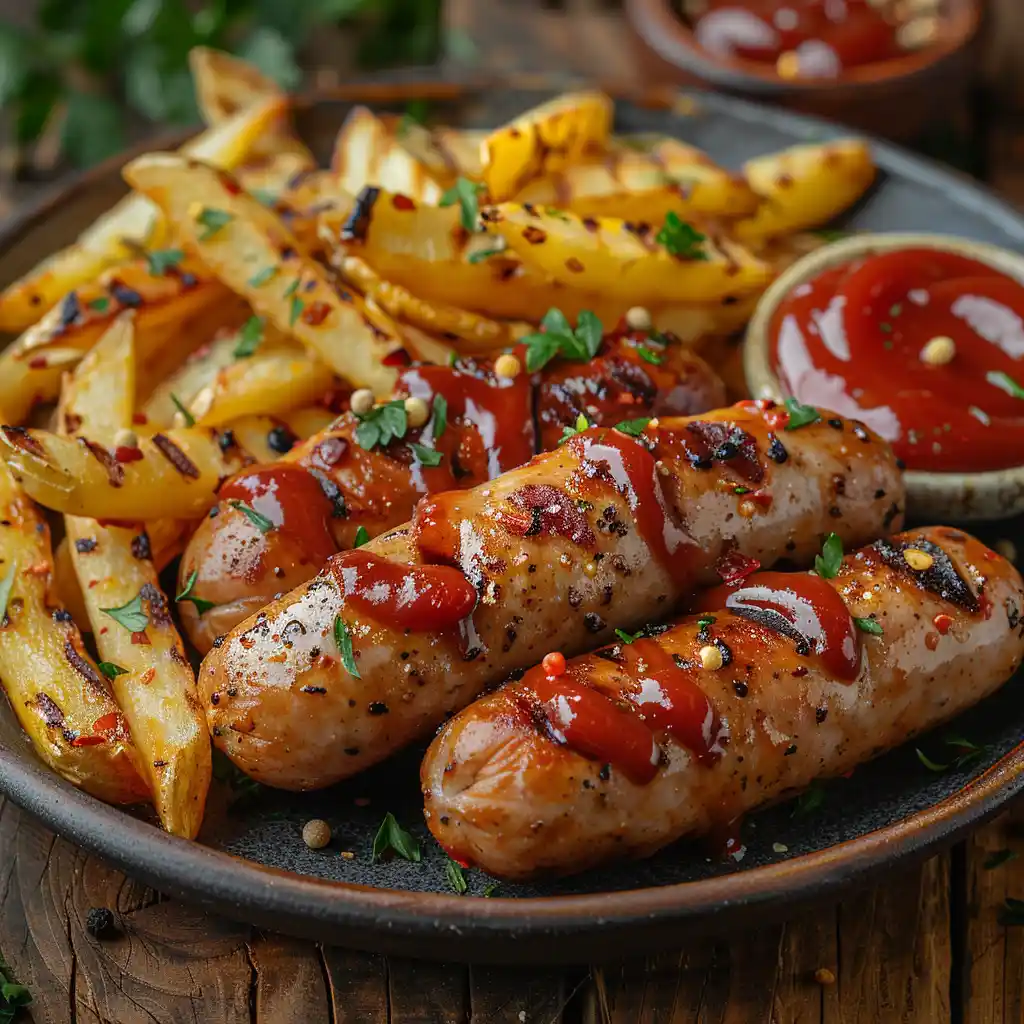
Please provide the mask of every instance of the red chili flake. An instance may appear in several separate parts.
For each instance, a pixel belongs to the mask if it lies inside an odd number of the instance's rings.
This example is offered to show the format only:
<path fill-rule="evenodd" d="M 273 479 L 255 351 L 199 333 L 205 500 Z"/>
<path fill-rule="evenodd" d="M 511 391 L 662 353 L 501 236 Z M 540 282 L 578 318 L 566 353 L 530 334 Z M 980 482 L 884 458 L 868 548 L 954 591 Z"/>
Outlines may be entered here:
<path fill-rule="evenodd" d="M 38 356 L 31 359 L 28 364 L 30 369 L 43 369 L 48 366 L 48 362 L 46 356 Z"/>
<path fill-rule="evenodd" d="M 952 617 L 946 614 L 937 614 L 933 619 L 933 625 L 940 635 L 947 635 L 953 623 Z"/>
<path fill-rule="evenodd" d="M 105 738 L 101 736 L 96 736 L 79 736 L 70 742 L 72 747 L 86 747 L 101 744 L 105 742 Z"/>
<path fill-rule="evenodd" d="M 304 309 L 301 318 L 304 323 L 315 327 L 321 325 L 331 313 L 331 306 L 325 302 L 321 301 L 317 301 L 312 303 Z"/>
<path fill-rule="evenodd" d="M 115 458 L 118 463 L 128 463 L 140 460 L 144 457 L 140 448 L 127 446 L 117 446 L 115 450 Z"/>
<path fill-rule="evenodd" d="M 764 420 L 769 429 L 776 430 L 784 429 L 788 423 L 790 418 L 789 412 L 784 408 L 772 408 L 765 411 Z"/>
<path fill-rule="evenodd" d="M 416 209 L 416 203 L 409 197 L 399 193 L 394 195 L 392 199 L 393 206 L 398 210 L 407 211 L 411 211 Z"/>
<path fill-rule="evenodd" d="M 222 185 L 227 192 L 232 195 L 238 195 L 242 193 L 242 189 L 234 179 L 227 173 L 221 172 L 218 176 Z"/>
<path fill-rule="evenodd" d="M 757 560 L 749 557 L 737 551 L 733 551 L 721 557 L 716 563 L 715 569 L 725 583 L 731 583 L 741 580 L 762 568 L 761 563 Z"/>
<path fill-rule="evenodd" d="M 770 508 L 773 503 L 773 497 L 770 492 L 764 489 L 758 489 L 746 495 L 746 499 L 761 507 L 766 509 Z"/>
<path fill-rule="evenodd" d="M 548 678 L 555 678 L 565 674 L 567 666 L 565 656 L 560 652 L 549 652 L 542 660 L 542 667 L 545 674 Z"/>
<path fill-rule="evenodd" d="M 403 348 L 399 348 L 386 355 L 381 359 L 381 363 L 386 366 L 393 367 L 406 367 L 411 365 L 412 360 L 408 351 Z"/>
<path fill-rule="evenodd" d="M 152 644 L 145 630 L 140 632 L 133 632 L 131 636 L 131 643 L 135 645 L 148 645 Z"/>
<path fill-rule="evenodd" d="M 132 417 L 132 423 L 135 425 L 143 425 L 148 422 L 148 418 L 146 414 L 142 412 L 135 412 Z"/>
<path fill-rule="evenodd" d="M 108 733 L 117 731 L 120 725 L 120 716 L 117 712 L 112 712 L 97 719 L 93 724 L 94 733 Z"/>

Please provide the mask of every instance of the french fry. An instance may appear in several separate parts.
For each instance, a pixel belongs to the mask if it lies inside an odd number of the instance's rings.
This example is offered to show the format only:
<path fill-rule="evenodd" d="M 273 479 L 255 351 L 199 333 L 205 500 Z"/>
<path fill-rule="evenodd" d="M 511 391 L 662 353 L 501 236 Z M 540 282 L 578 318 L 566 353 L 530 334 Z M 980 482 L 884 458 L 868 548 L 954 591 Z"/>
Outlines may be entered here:
<path fill-rule="evenodd" d="M 197 518 L 216 501 L 216 490 L 221 479 L 239 470 L 246 460 L 234 447 L 222 450 L 217 429 L 209 428 L 181 428 L 139 438 L 140 456 L 134 461 L 119 463 L 103 445 L 81 438 L 70 440 L 45 431 L 3 426 L 0 430 L 0 452 L 27 493 L 42 505 L 65 514 L 125 522 L 138 522 L 161 518 Z"/>
<path fill-rule="evenodd" d="M 130 259 L 138 246 L 154 248 L 161 244 L 168 233 L 158 210 L 146 197 L 131 193 L 83 233 L 75 243 L 50 257 L 0 293 L 0 331 L 22 333 L 69 293 L 95 278 L 105 269 Z M 242 163 L 255 143 L 288 107 L 286 97 L 272 97 L 255 106 L 243 110 L 193 139 L 182 148 L 182 154 L 230 169 Z"/>
<path fill-rule="evenodd" d="M 20 490 L 6 467 L 0 465 L 0 568 L 8 595 L 0 619 L 0 682 L 15 714 L 42 760 L 64 778 L 108 803 L 129 804 L 146 800 L 149 792 L 137 769 L 138 757 L 125 720 L 111 694 L 109 684 L 84 649 L 81 636 L 70 615 L 52 601 L 50 591 L 53 563 L 48 527 L 32 503 Z"/>
<path fill-rule="evenodd" d="M 754 215 L 733 224 L 729 231 L 741 242 L 755 244 L 824 225 L 855 202 L 873 182 L 876 172 L 869 145 L 860 139 L 847 139 L 824 143 L 802 145 L 754 159 L 744 165 L 743 173 L 750 186 L 763 200 Z"/>
<path fill-rule="evenodd" d="M 656 227 L 647 231 L 616 218 L 603 218 L 585 223 L 579 216 L 562 211 L 507 203 L 485 208 L 481 214 L 488 231 L 503 238 L 528 266 L 567 287 L 619 300 L 623 305 L 662 305 L 672 302 L 709 302 L 763 288 L 772 277 L 771 268 L 738 245 L 723 238 L 717 239 L 697 233 L 687 224 L 677 221 L 686 236 L 678 247 L 659 242 Z"/>
<path fill-rule="evenodd" d="M 481 146 L 488 133 L 481 131 L 472 131 L 443 128 L 432 129 L 393 115 L 381 115 L 380 119 L 388 129 L 392 131 L 405 149 L 423 164 L 438 182 L 451 184 L 455 177 L 461 176 L 477 181 L 482 180 L 483 173 Z"/>
<path fill-rule="evenodd" d="M 205 165 L 168 155 L 151 155 L 134 160 L 123 171 L 132 184 L 157 202 L 215 274 L 281 331 L 293 337 L 354 386 L 368 387 L 381 396 L 389 396 L 398 377 L 395 363 L 402 345 L 400 333 L 390 318 L 368 308 L 358 296 L 339 290 L 321 267 L 298 250 L 300 243 L 276 215 L 244 192 L 227 175 Z M 214 231 L 202 222 L 209 219 L 214 215 L 218 225 Z"/>
<path fill-rule="evenodd" d="M 495 203 L 509 199 L 534 178 L 560 172 L 589 155 L 596 155 L 605 148 L 609 138 L 614 106 L 608 96 L 598 92 L 565 93 L 526 112 L 488 135 L 481 144 L 482 175 L 491 199 Z"/>

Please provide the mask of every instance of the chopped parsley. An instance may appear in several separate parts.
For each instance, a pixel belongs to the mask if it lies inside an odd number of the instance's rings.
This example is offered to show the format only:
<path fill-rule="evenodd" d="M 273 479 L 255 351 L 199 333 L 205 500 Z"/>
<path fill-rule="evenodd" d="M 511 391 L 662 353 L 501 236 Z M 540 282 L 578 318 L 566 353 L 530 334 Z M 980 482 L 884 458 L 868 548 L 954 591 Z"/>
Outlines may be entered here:
<path fill-rule="evenodd" d="M 356 415 L 360 422 L 355 432 L 355 439 L 362 448 L 370 450 L 377 446 L 386 447 L 392 440 L 404 438 L 408 428 L 408 422 L 404 402 L 399 399 L 387 403 L 376 405 L 366 413 Z"/>
<path fill-rule="evenodd" d="M 791 431 L 821 421 L 821 416 L 816 408 L 800 403 L 796 398 L 790 397 L 785 400 L 784 405 L 790 415 L 784 429 Z"/>
<path fill-rule="evenodd" d="M 109 679 L 113 681 L 118 675 L 127 674 L 128 670 L 114 663 L 105 661 L 98 661 L 97 666 L 101 673 Z"/>
<path fill-rule="evenodd" d="M 249 195 L 256 200 L 262 205 L 272 208 L 277 204 L 279 198 L 277 194 L 269 189 L 257 188 L 249 189 Z"/>
<path fill-rule="evenodd" d="M 172 392 L 169 397 L 177 410 L 183 417 L 186 426 L 190 427 L 194 426 L 196 422 L 195 418 L 189 410 L 179 398 Z"/>
<path fill-rule="evenodd" d="M 353 548 L 358 548 L 366 544 L 371 539 L 368 532 L 364 526 L 360 525 L 357 529 L 353 543 Z"/>
<path fill-rule="evenodd" d="M 823 545 L 822 554 L 815 556 L 814 568 L 819 577 L 829 579 L 836 577 L 842 564 L 843 554 L 843 548 L 842 539 L 834 532 L 829 534 Z"/>
<path fill-rule="evenodd" d="M 479 210 L 478 194 L 484 189 L 484 185 L 469 180 L 460 176 L 452 187 L 443 193 L 438 205 L 444 207 L 452 206 L 458 203 L 461 209 L 461 224 L 468 232 L 476 232 L 478 228 Z"/>
<path fill-rule="evenodd" d="M 978 745 L 962 737 L 954 736 L 947 737 L 944 741 L 947 746 L 958 752 L 951 762 L 945 763 L 938 763 L 930 758 L 919 748 L 915 748 L 916 755 L 921 763 L 932 772 L 942 772 L 961 769 L 968 766 L 984 756 L 987 751 L 986 747 Z"/>
<path fill-rule="evenodd" d="M 703 631 L 716 622 L 715 616 L 709 615 L 703 615 L 698 618 L 697 623 L 700 631 Z"/>
<path fill-rule="evenodd" d="M 570 360 L 585 362 L 593 358 L 600 347 L 603 335 L 602 323 L 595 314 L 588 310 L 580 311 L 575 330 L 561 311 L 553 307 L 545 315 L 541 322 L 544 331 L 524 336 L 521 341 L 526 347 L 526 367 L 529 372 L 540 370 L 558 354 Z"/>
<path fill-rule="evenodd" d="M 92 300 L 87 303 L 88 307 L 93 310 L 100 313 L 105 313 L 109 310 L 110 300 L 108 296 L 102 296 Z"/>
<path fill-rule="evenodd" d="M 239 332 L 239 340 L 233 352 L 234 358 L 245 358 L 253 355 L 263 341 L 265 322 L 264 318 L 254 315 L 247 320 Z"/>
<path fill-rule="evenodd" d="M 372 854 L 372 862 L 378 862 L 391 854 L 395 854 L 410 862 L 419 863 L 421 859 L 421 853 L 419 843 L 416 838 L 400 826 L 392 813 L 388 811 L 373 841 Z"/>
<path fill-rule="evenodd" d="M 645 345 L 641 345 L 637 347 L 638 355 L 645 361 L 654 365 L 661 365 L 664 360 L 664 355 Z"/>
<path fill-rule="evenodd" d="M 708 255 L 701 247 L 701 243 L 706 242 L 706 236 L 684 221 L 674 211 L 668 211 L 663 226 L 655 237 L 656 242 L 662 245 L 671 254 L 679 258 L 705 261 L 709 259 Z"/>
<path fill-rule="evenodd" d="M 146 256 L 149 272 L 153 276 L 164 276 L 168 270 L 178 265 L 184 258 L 184 252 L 180 249 L 167 249 L 147 252 Z"/>
<path fill-rule="evenodd" d="M 205 230 L 198 236 L 200 241 L 206 241 L 218 232 L 234 219 L 234 215 L 226 211 L 208 207 L 203 207 L 195 218 L 196 223 L 202 226 Z"/>
<path fill-rule="evenodd" d="M 854 617 L 853 622 L 857 629 L 865 633 L 877 636 L 883 635 L 884 631 L 882 626 L 876 619 L 869 617 Z"/>
<path fill-rule="evenodd" d="M 463 868 L 455 861 L 450 858 L 446 861 L 445 870 L 446 878 L 450 887 L 456 894 L 461 895 L 465 894 L 468 888 Z"/>
<path fill-rule="evenodd" d="M 646 428 L 651 421 L 650 417 L 622 421 L 615 425 L 615 429 L 630 436 L 639 436 Z"/>
<path fill-rule="evenodd" d="M 410 447 L 415 455 L 419 463 L 425 467 L 436 467 L 442 462 L 442 453 L 436 449 L 430 448 L 418 443 L 412 443 Z"/>
<path fill-rule="evenodd" d="M 243 513 L 257 528 L 261 533 L 265 534 L 271 532 L 275 527 L 274 522 L 266 516 L 254 509 L 251 505 L 244 501 L 236 499 L 232 499 L 227 503 L 232 507 Z"/>
<path fill-rule="evenodd" d="M 278 272 L 278 267 L 275 265 L 270 265 L 259 271 L 248 280 L 247 284 L 252 287 L 258 287 L 270 281 Z"/>
<path fill-rule="evenodd" d="M 986 374 L 986 381 L 990 384 L 999 388 L 1014 398 L 1024 399 L 1024 388 L 1005 372 L 999 371 L 991 371 Z"/>
<path fill-rule="evenodd" d="M 361 679 L 355 660 L 350 629 L 339 614 L 334 620 L 334 639 L 339 651 L 342 663 L 349 675 L 356 679 Z"/>
<path fill-rule="evenodd" d="M 176 596 L 175 600 L 178 604 L 183 601 L 190 601 L 194 606 L 198 615 L 202 615 L 211 608 L 216 607 L 216 603 L 194 596 L 193 591 L 198 575 L 198 570 L 193 570 L 181 592 Z"/>
<path fill-rule="evenodd" d="M 443 434 L 447 427 L 447 417 L 448 403 L 444 396 L 440 394 L 435 394 L 432 403 L 433 416 L 432 431 L 435 440 L 439 439 Z"/>
<path fill-rule="evenodd" d="M 482 897 L 489 898 L 497 891 L 501 883 L 493 882 L 486 885 L 482 893 Z"/>
<path fill-rule="evenodd" d="M 297 291 L 301 282 L 301 278 L 297 277 L 288 285 L 283 294 L 285 298 L 293 296 Z"/>
<path fill-rule="evenodd" d="M 290 299 L 289 318 L 288 324 L 290 328 L 295 325 L 301 315 L 305 305 L 304 301 L 301 296 L 293 294 Z"/>
<path fill-rule="evenodd" d="M 467 256 L 467 262 L 474 265 L 492 257 L 503 254 L 504 248 L 495 248 L 493 249 L 477 250 Z"/>
<path fill-rule="evenodd" d="M 12 563 L 6 575 L 0 583 L 0 625 L 5 621 L 7 614 L 7 609 L 16 574 L 16 563 Z"/>
<path fill-rule="evenodd" d="M 399 138 L 404 137 L 415 125 L 424 126 L 430 111 L 430 105 L 428 101 L 421 99 L 417 99 L 408 103 L 398 125 L 396 133 Z"/>
<path fill-rule="evenodd" d="M 901 303 L 896 303 L 890 307 L 889 314 L 892 317 L 897 317 L 901 315 L 903 310 L 903 307 Z"/>
<path fill-rule="evenodd" d="M 844 231 L 836 229 L 830 229 L 826 228 L 815 231 L 812 233 L 828 242 L 833 242 L 847 237 L 848 233 Z"/>
<path fill-rule="evenodd" d="M 622 642 L 626 644 L 631 644 L 636 640 L 642 638 L 642 631 L 635 634 L 631 634 L 623 630 L 616 628 L 615 633 Z"/>
<path fill-rule="evenodd" d="M 140 594 L 120 607 L 104 608 L 99 609 L 112 618 L 120 625 L 132 633 L 140 633 L 146 630 L 149 620 L 142 606 L 142 596 Z"/>
<path fill-rule="evenodd" d="M 586 414 L 580 413 L 577 418 L 573 426 L 565 426 L 561 437 L 558 443 L 559 445 L 580 433 L 588 429 L 592 426 Z"/>

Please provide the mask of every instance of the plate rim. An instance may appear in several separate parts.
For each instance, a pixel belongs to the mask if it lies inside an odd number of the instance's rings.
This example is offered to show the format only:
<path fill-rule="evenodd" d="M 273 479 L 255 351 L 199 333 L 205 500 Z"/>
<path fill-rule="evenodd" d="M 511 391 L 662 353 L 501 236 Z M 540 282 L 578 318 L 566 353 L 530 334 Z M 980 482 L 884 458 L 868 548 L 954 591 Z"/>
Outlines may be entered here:
<path fill-rule="evenodd" d="M 1022 741 L 982 774 L 943 799 L 890 824 L 826 848 L 776 862 L 689 882 L 582 894 L 482 899 L 451 894 L 389 889 L 315 878 L 268 866 L 174 836 L 80 791 L 40 763 L 29 748 L 0 747 L 0 792 L 59 835 L 159 889 L 229 917 L 312 938 L 430 958 L 505 963 L 580 962 L 614 956 L 606 948 L 621 937 L 637 940 L 631 951 L 655 947 L 664 930 L 721 930 L 758 913 L 785 911 L 854 886 L 880 870 L 919 859 L 962 836 L 1024 790 L 1024 745 Z M 823 120 L 724 95 L 677 90 L 670 95 L 690 97 L 698 107 L 750 121 L 770 119 L 796 141 L 855 134 L 867 138 L 889 171 L 946 192 L 954 185 L 973 212 L 1002 227 L 1012 226 L 1024 246 L 1024 215 L 987 187 L 891 144 Z M 493 79 L 440 83 L 436 79 L 401 76 L 397 80 L 361 82 L 295 97 L 297 110 L 333 103 L 394 101 L 433 93 L 437 99 L 470 99 L 495 88 L 510 89 L 508 80 Z M 12 248 L 26 231 L 58 213 L 62 205 L 142 152 L 179 145 L 190 131 L 151 139 L 65 180 L 0 223 L 0 248 Z M 544 87 L 535 80 L 516 89 L 541 93 L 568 86 L 563 76 Z M 639 95 L 611 88 L 615 97 L 636 103 Z"/>

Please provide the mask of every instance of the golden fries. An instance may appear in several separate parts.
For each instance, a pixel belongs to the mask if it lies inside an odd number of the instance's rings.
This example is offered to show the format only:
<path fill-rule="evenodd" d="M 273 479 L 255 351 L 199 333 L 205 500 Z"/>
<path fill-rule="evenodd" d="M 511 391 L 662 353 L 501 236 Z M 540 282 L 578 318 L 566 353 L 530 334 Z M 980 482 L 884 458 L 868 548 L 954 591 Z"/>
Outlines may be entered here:
<path fill-rule="evenodd" d="M 138 756 L 121 712 L 111 696 L 109 684 L 84 649 L 79 631 L 69 614 L 52 601 L 49 593 L 53 564 L 48 527 L 33 505 L 21 492 L 8 469 L 0 465 L 0 570 L 4 599 L 0 622 L 0 682 L 18 719 L 42 759 L 64 778 L 107 802 L 122 804 L 145 800 L 149 792 L 138 771 Z"/>

